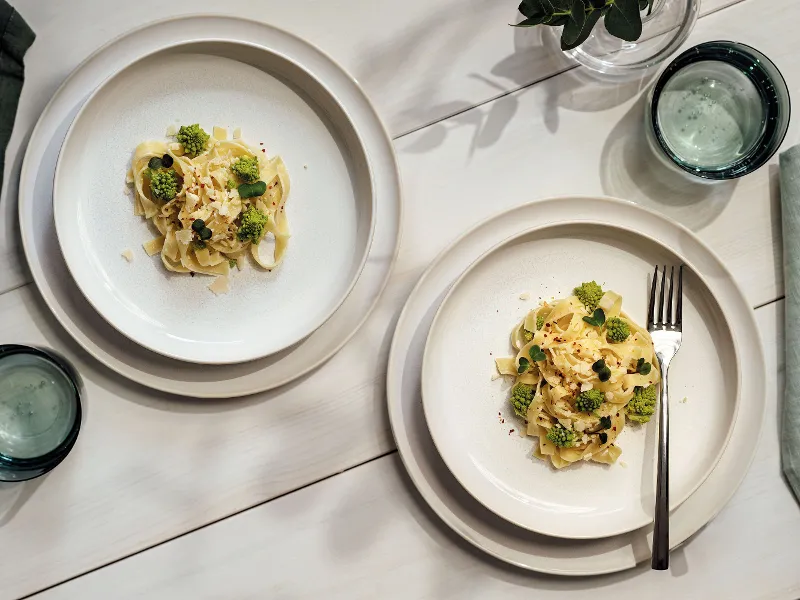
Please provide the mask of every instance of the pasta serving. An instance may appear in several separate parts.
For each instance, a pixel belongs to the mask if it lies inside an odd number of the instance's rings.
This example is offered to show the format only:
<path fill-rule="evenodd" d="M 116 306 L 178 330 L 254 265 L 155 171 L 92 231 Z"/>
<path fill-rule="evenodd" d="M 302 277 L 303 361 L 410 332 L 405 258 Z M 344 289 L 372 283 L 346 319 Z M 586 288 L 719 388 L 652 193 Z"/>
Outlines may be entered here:
<path fill-rule="evenodd" d="M 645 424 L 655 412 L 656 390 L 660 375 L 650 334 L 622 311 L 622 297 L 611 291 L 605 291 L 594 281 L 580 285 L 572 296 L 542 304 L 533 310 L 512 330 L 511 341 L 517 356 L 495 359 L 499 374 L 515 378 L 510 399 L 516 413 L 527 422 L 527 435 L 539 438 L 533 454 L 559 468 L 584 459 L 612 465 L 623 452 L 615 442 L 628 420 Z"/>
<path fill-rule="evenodd" d="M 134 213 L 152 221 L 161 235 L 143 245 L 149 256 L 160 252 L 162 262 L 168 270 L 180 273 L 199 273 L 224 277 L 225 286 L 230 269 L 235 266 L 242 270 L 248 252 L 258 265 L 268 270 L 277 267 L 283 259 L 290 234 L 285 209 L 290 184 L 288 174 L 280 157 L 268 158 L 243 142 L 235 130 L 233 140 L 227 140 L 227 129 L 214 127 L 212 137 L 195 124 L 179 128 L 173 142 L 147 141 L 136 148 L 127 180 L 134 188 Z M 260 244 L 270 234 L 274 239 L 273 252 L 264 252 Z"/>

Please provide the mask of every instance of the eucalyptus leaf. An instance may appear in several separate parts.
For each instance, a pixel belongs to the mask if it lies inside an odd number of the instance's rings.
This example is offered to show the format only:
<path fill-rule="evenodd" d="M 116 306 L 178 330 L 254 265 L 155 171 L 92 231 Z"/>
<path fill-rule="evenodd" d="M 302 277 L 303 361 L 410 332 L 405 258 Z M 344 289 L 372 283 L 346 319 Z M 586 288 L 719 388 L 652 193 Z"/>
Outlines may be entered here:
<path fill-rule="evenodd" d="M 586 20 L 586 8 L 582 0 L 574 0 L 570 12 L 569 19 L 562 32 L 562 45 L 566 44 L 568 45 L 573 44 L 580 35 L 581 31 Z"/>
<path fill-rule="evenodd" d="M 523 0 L 518 7 L 519 12 L 527 18 L 534 18 L 548 15 L 548 13 L 545 9 L 542 0 Z"/>
<path fill-rule="evenodd" d="M 594 27 L 602 15 L 600 10 L 596 9 L 586 15 L 586 18 L 576 35 L 570 28 L 569 23 L 574 23 L 571 19 L 562 32 L 561 45 L 561 50 L 570 50 L 582 44 L 590 35 Z"/>
<path fill-rule="evenodd" d="M 531 27 L 539 25 L 548 17 L 544 15 L 537 17 L 530 17 L 518 23 L 512 25 L 515 27 Z"/>
<path fill-rule="evenodd" d="M 634 42 L 641 36 L 642 30 L 642 23 L 641 14 L 639 8 L 639 0 L 615 0 L 606 15 L 604 21 L 607 31 L 612 35 L 625 41 Z"/>
<path fill-rule="evenodd" d="M 569 15 L 554 15 L 544 22 L 544 24 L 555 27 L 560 26 L 566 25 L 569 21 Z"/>

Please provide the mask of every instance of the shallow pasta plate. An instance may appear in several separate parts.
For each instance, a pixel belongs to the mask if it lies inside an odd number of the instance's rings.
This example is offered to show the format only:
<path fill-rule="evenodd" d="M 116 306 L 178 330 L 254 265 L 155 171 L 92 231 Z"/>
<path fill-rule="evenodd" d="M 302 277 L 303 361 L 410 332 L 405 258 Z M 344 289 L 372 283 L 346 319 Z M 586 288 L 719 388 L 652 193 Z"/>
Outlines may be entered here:
<path fill-rule="evenodd" d="M 450 287 L 474 261 L 502 241 L 527 229 L 579 218 L 631 228 L 659 241 L 682 259 L 692 271 L 702 277 L 722 308 L 733 332 L 736 350 L 746 368 L 741 373 L 741 396 L 748 401 L 740 403 L 731 438 L 717 466 L 695 492 L 670 514 L 670 548 L 680 545 L 717 515 L 739 486 L 752 461 L 765 414 L 765 363 L 752 310 L 722 261 L 689 230 L 653 212 L 628 202 L 600 197 L 564 197 L 528 203 L 500 213 L 459 237 L 435 259 L 412 291 L 399 318 L 391 346 L 387 376 L 387 397 L 390 421 L 399 453 L 414 485 L 433 511 L 455 532 L 476 547 L 501 560 L 525 569 L 561 575 L 586 576 L 625 570 L 650 557 L 652 524 L 622 535 L 597 539 L 569 540 L 538 534 L 517 526 L 501 518 L 473 498 L 455 479 L 436 450 L 426 423 L 421 397 L 421 370 L 424 348 L 432 321 Z"/>
<path fill-rule="evenodd" d="M 88 99 L 71 125 L 59 156 L 53 190 L 56 230 L 64 258 L 76 283 L 93 307 L 116 329 L 144 347 L 172 358 L 197 363 L 236 363 L 276 353 L 302 340 L 325 322 L 342 303 L 360 275 L 370 247 L 374 224 L 374 193 L 370 165 L 362 142 L 335 90 L 306 70 L 300 56 L 289 57 L 273 49 L 219 40 L 178 44 L 137 61 L 110 77 Z M 229 292 L 217 296 L 208 289 L 213 277 L 170 272 L 163 267 L 159 255 L 148 257 L 141 245 L 159 234 L 150 222 L 133 213 L 132 195 L 126 194 L 125 179 L 135 147 L 144 140 L 164 140 L 168 126 L 198 123 L 210 132 L 215 125 L 227 130 L 229 137 L 240 128 L 243 140 L 267 157 L 281 156 L 288 169 L 292 188 L 285 208 L 291 235 L 283 263 L 268 272 L 247 260 L 243 270 L 231 269 Z M 129 262 L 120 255 L 129 249 L 135 258 Z M 268 254 L 267 241 L 259 247 Z"/>
<path fill-rule="evenodd" d="M 263 23 L 222 16 L 180 17 L 149 24 L 111 41 L 76 68 L 51 99 L 31 135 L 23 163 L 19 191 L 19 212 L 22 241 L 30 271 L 45 303 L 68 333 L 91 355 L 111 369 L 141 385 L 171 393 L 200 398 L 225 398 L 252 394 L 284 385 L 319 367 L 352 337 L 370 314 L 386 284 L 397 253 L 402 207 L 399 176 L 392 143 L 368 98 L 353 79 L 328 56 L 301 39 Z M 303 341 L 283 351 L 258 360 L 228 365 L 203 365 L 170 359 L 136 344 L 108 324 L 84 299 L 67 269 L 55 234 L 52 197 L 55 166 L 67 129 L 89 93 L 108 76 L 143 57 L 181 43 L 219 38 L 259 47 L 264 45 L 287 56 L 301 57 L 304 65 L 337 91 L 365 145 L 371 165 L 377 198 L 375 229 L 368 260 L 357 283 L 335 314 Z"/>
<path fill-rule="evenodd" d="M 567 297 L 580 282 L 595 280 L 623 296 L 623 309 L 636 323 L 645 324 L 649 284 L 654 264 L 680 264 L 682 260 L 662 244 L 630 229 L 578 221 L 534 229 L 506 240 L 472 264 L 450 290 L 431 325 L 423 361 L 422 394 L 427 423 L 442 458 L 465 489 L 489 509 L 518 526 L 552 536 L 572 538 L 596 538 L 620 534 L 647 525 L 653 519 L 656 432 L 654 419 L 647 425 L 627 424 L 615 442 L 624 452 L 614 466 L 583 460 L 559 470 L 531 455 L 538 440 L 521 434 L 526 426 L 509 405 L 510 378 L 494 378 L 494 358 L 514 355 L 508 336 L 528 311 L 547 299 Z M 671 413 L 670 477 L 671 507 L 676 507 L 704 481 L 721 456 L 733 426 L 738 400 L 739 369 L 732 334 L 715 298 L 701 278 L 690 272 L 684 279 L 684 342 L 670 372 L 670 386 L 675 405 Z"/>

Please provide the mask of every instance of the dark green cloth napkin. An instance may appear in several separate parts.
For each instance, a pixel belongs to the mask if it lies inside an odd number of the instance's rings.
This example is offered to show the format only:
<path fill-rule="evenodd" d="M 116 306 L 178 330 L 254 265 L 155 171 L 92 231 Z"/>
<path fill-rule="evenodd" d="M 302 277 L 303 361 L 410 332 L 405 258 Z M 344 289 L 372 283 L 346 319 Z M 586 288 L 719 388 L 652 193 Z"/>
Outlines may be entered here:
<path fill-rule="evenodd" d="M 0 188 L 2 188 L 6 147 L 12 132 L 19 99 L 24 79 L 23 57 L 35 38 L 35 34 L 17 12 L 4 0 L 0 0 L 0 58 Z"/>
<path fill-rule="evenodd" d="M 781 204 L 784 256 L 785 318 L 785 389 L 782 422 L 782 465 L 784 473 L 796 497 L 800 502 L 800 345 L 799 341 L 800 337 L 800 144 L 780 154 L 780 174 Z"/>

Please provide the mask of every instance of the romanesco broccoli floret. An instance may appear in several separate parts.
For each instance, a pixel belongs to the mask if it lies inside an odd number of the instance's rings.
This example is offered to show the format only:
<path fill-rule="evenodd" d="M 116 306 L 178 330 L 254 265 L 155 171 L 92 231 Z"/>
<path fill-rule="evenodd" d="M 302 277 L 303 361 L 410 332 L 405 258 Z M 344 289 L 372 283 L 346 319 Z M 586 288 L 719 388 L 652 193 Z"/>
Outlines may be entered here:
<path fill-rule="evenodd" d="M 647 423 L 655 412 L 656 400 L 656 385 L 651 385 L 645 388 L 640 386 L 635 387 L 633 396 L 626 407 L 626 414 L 629 419 L 640 423 Z"/>
<path fill-rule="evenodd" d="M 523 329 L 523 337 L 526 342 L 531 342 L 534 336 L 534 333 L 526 329 Z"/>
<path fill-rule="evenodd" d="M 581 412 L 590 412 L 595 410 L 603 403 L 605 396 L 602 391 L 595 389 L 590 389 L 579 394 L 576 400 L 575 405 L 576 409 Z"/>
<path fill-rule="evenodd" d="M 181 126 L 176 136 L 177 141 L 182 144 L 185 154 L 191 157 L 194 157 L 206 150 L 210 136 L 197 123 L 186 126 Z"/>
<path fill-rule="evenodd" d="M 557 446 L 560 447 L 571 447 L 575 438 L 575 432 L 566 428 L 559 424 L 552 426 L 546 435 L 547 439 Z"/>
<path fill-rule="evenodd" d="M 259 179 L 260 173 L 258 161 L 257 157 L 251 156 L 243 156 L 231 165 L 232 172 L 243 181 L 247 183 L 254 183 Z"/>
<path fill-rule="evenodd" d="M 539 330 L 542 329 L 543 325 L 544 325 L 545 317 L 542 315 L 537 315 L 536 327 L 538 331 Z"/>
<path fill-rule="evenodd" d="M 574 293 L 584 305 L 589 313 L 592 313 L 597 307 L 604 293 L 601 286 L 594 281 L 582 283 L 580 286 L 574 289 Z"/>
<path fill-rule="evenodd" d="M 534 397 L 534 386 L 522 383 L 518 383 L 512 388 L 510 400 L 516 414 L 522 418 L 526 417 L 528 408 L 530 405 Z"/>
<path fill-rule="evenodd" d="M 150 187 L 152 195 L 156 198 L 163 201 L 169 201 L 176 197 L 179 190 L 179 178 L 177 173 L 171 169 L 164 169 L 160 170 L 150 170 Z"/>
<path fill-rule="evenodd" d="M 624 342 L 630 335 L 630 325 L 625 321 L 617 317 L 612 317 L 606 321 L 606 329 L 608 340 L 611 342 L 617 343 Z"/>
<path fill-rule="evenodd" d="M 258 244 L 261 238 L 264 229 L 268 221 L 268 216 L 253 206 L 249 206 L 242 214 L 240 224 L 237 231 L 237 238 L 241 241 L 249 241 L 254 244 Z"/>

